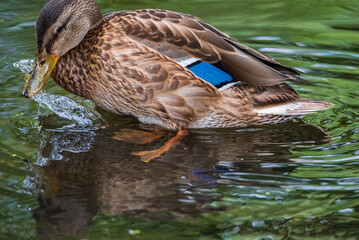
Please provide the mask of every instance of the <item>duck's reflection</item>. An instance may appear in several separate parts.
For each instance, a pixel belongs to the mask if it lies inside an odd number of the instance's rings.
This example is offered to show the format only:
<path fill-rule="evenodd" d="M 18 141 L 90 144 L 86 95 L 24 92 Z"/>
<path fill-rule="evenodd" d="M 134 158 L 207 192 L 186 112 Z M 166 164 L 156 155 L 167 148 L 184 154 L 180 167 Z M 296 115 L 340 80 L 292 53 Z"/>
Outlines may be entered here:
<path fill-rule="evenodd" d="M 38 223 L 39 234 L 53 239 L 58 233 L 73 236 L 85 236 L 92 218 L 100 210 L 112 215 L 131 216 L 138 216 L 148 219 L 165 219 L 210 211 L 202 205 L 219 197 L 208 193 L 219 185 L 230 184 L 250 185 L 254 182 L 227 182 L 221 179 L 221 174 L 232 171 L 278 175 L 284 175 L 296 168 L 288 164 L 270 167 L 263 167 L 263 163 L 290 163 L 290 148 L 295 144 L 321 144 L 328 141 L 327 135 L 319 128 L 302 123 L 289 123 L 281 125 L 255 129 L 233 130 L 194 130 L 173 149 L 149 163 L 142 162 L 140 158 L 131 154 L 134 151 L 150 150 L 160 146 L 176 133 L 167 132 L 164 137 L 150 144 L 142 145 L 113 140 L 113 134 L 120 129 L 109 129 L 93 131 L 43 131 L 43 142 L 38 154 L 37 164 L 31 166 L 37 169 L 38 207 L 33 214 Z"/>

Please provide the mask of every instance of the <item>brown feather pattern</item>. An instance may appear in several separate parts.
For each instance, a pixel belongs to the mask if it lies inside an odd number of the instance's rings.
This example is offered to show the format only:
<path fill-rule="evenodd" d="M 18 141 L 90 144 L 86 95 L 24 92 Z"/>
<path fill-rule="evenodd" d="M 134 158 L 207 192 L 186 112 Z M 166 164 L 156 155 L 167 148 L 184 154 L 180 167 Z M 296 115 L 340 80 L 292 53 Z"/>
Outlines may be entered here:
<path fill-rule="evenodd" d="M 52 74 L 53 79 L 62 87 L 73 93 L 90 99 L 103 108 L 116 113 L 133 115 L 143 122 L 158 125 L 171 129 L 206 127 L 225 127 L 244 126 L 279 122 L 292 118 L 292 116 L 262 115 L 255 113 L 253 109 L 275 104 L 284 104 L 298 101 L 298 96 L 294 90 L 283 81 L 287 79 L 295 79 L 295 72 L 283 66 L 266 56 L 239 43 L 220 31 L 191 15 L 162 10 L 139 10 L 135 11 L 124 11 L 105 15 L 101 22 L 90 30 L 79 45 L 62 56 Z M 226 69 L 238 80 L 243 82 L 219 93 L 215 87 L 194 75 L 191 71 L 177 63 L 174 57 L 164 53 L 168 46 L 180 56 L 191 56 L 209 63 L 221 62 Z"/>
<path fill-rule="evenodd" d="M 135 38 L 139 41 L 147 40 L 155 42 L 159 42 L 163 41 L 173 45 L 172 47 L 184 50 L 189 54 L 198 59 L 210 63 L 215 63 L 220 62 L 226 69 L 230 73 L 239 81 L 246 82 L 250 84 L 262 86 L 273 85 L 289 80 L 303 81 L 295 71 L 280 64 L 271 58 L 252 49 L 238 42 L 219 30 L 190 15 L 161 10 L 142 10 L 130 12 L 121 12 L 119 18 L 126 21 L 118 21 L 122 24 L 126 34 Z"/>

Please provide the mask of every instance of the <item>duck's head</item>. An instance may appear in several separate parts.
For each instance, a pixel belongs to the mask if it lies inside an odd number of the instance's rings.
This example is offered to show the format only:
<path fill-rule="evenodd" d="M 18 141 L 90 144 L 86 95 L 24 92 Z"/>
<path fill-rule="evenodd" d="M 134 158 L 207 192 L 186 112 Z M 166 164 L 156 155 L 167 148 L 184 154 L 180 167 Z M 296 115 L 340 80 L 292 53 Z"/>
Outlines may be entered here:
<path fill-rule="evenodd" d="M 30 98 L 37 94 L 42 88 L 51 75 L 51 73 L 60 57 L 80 43 L 91 27 L 97 24 L 101 19 L 101 13 L 96 4 L 95 0 L 52 0 L 45 5 L 40 12 L 36 24 L 36 29 L 37 49 L 34 67 L 28 80 L 23 93 L 24 96 Z"/>

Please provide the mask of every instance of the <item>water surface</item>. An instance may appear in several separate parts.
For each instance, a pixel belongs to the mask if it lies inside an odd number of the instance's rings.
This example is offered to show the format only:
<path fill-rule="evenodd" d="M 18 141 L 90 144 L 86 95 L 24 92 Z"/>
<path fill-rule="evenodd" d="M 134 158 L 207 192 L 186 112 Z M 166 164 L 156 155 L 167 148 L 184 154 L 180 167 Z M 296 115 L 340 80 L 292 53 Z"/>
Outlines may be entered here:
<path fill-rule="evenodd" d="M 0 4 L 0 239 L 309 239 L 358 239 L 359 233 L 359 113 L 359 45 L 358 2 L 353 0 L 331 1 L 292 1 L 288 0 L 222 1 L 199 0 L 191 1 L 136 1 L 102 0 L 97 2 L 104 12 L 126 9 L 151 8 L 164 8 L 196 15 L 229 34 L 245 44 L 272 56 L 280 62 L 296 69 L 310 83 L 306 85 L 290 84 L 303 96 L 331 102 L 336 105 L 329 110 L 309 115 L 284 124 L 242 129 L 213 129 L 191 130 L 190 134 L 174 148 L 159 158 L 147 164 L 131 152 L 158 148 L 176 134 L 171 132 L 150 144 L 138 144 L 113 140 L 114 133 L 129 129 L 152 131 L 152 127 L 139 124 L 131 118 L 115 116 L 97 108 L 91 102 L 72 96 L 50 80 L 43 93 L 35 99 L 26 99 L 21 96 L 23 85 L 23 71 L 27 71 L 35 52 L 34 24 L 37 14 L 46 1 L 29 1 L 9 0 Z M 103 120 L 93 111 L 78 104 L 78 100 L 101 113 Z M 110 122 L 112 127 L 102 128 L 104 122 Z"/>

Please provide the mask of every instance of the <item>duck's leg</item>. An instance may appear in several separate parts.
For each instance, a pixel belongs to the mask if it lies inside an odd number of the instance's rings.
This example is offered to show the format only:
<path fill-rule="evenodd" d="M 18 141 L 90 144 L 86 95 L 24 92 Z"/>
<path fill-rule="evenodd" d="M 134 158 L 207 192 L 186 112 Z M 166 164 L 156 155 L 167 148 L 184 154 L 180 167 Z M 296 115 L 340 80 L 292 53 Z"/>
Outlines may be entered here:
<path fill-rule="evenodd" d="M 130 143 L 140 144 L 144 144 L 149 143 L 157 139 L 162 137 L 165 133 L 165 130 L 159 127 L 155 127 L 155 131 L 151 132 L 147 132 L 133 129 L 123 129 L 119 132 L 116 132 L 114 136 L 113 135 L 113 139 Z"/>
<path fill-rule="evenodd" d="M 160 156 L 166 152 L 171 148 L 173 147 L 178 143 L 186 136 L 190 133 L 189 132 L 188 130 L 178 130 L 177 134 L 166 142 L 163 146 L 157 149 L 149 151 L 143 151 L 133 152 L 133 154 L 141 157 L 142 161 L 147 162 L 151 161 L 151 160 Z"/>

